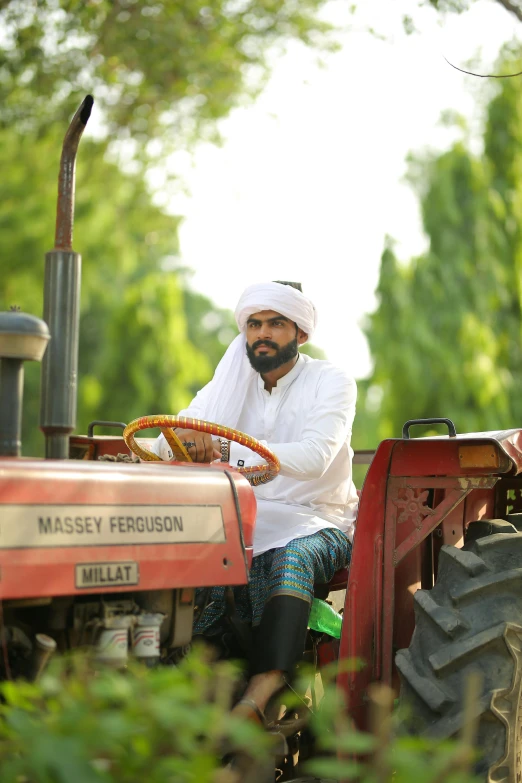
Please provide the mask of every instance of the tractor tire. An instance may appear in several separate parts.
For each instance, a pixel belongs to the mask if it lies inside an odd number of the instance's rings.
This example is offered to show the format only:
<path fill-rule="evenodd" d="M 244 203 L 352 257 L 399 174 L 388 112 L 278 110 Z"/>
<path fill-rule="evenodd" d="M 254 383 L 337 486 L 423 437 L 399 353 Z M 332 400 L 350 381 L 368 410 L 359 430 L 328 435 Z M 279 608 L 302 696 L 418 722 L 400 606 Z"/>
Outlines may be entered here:
<path fill-rule="evenodd" d="M 432 590 L 418 590 L 414 596 L 416 625 L 409 649 L 398 650 L 395 661 L 401 677 L 400 701 L 404 724 L 408 732 L 441 739 L 456 736 L 463 724 L 463 701 L 468 675 L 478 671 L 481 681 L 480 695 L 476 704 L 476 712 L 479 717 L 477 745 L 480 755 L 475 771 L 489 783 L 518 783 L 522 777 L 522 533 L 501 533 L 470 541 L 462 550 L 449 545 L 441 547 L 437 582 Z"/>

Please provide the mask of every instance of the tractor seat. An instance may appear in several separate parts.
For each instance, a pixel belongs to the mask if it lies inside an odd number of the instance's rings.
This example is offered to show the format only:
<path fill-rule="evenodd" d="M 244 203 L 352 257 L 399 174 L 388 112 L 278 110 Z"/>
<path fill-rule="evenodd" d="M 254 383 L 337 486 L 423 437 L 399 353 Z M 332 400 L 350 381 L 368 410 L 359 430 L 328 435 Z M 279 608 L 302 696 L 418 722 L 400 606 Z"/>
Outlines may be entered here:
<path fill-rule="evenodd" d="M 329 583 L 325 584 L 315 583 L 314 590 L 315 597 L 325 599 L 330 592 L 338 591 L 347 589 L 348 575 L 348 568 L 344 568 L 337 571 Z"/>
<path fill-rule="evenodd" d="M 348 568 L 344 568 L 337 571 L 330 582 L 327 586 L 330 592 L 335 591 L 347 589 L 348 575 Z"/>

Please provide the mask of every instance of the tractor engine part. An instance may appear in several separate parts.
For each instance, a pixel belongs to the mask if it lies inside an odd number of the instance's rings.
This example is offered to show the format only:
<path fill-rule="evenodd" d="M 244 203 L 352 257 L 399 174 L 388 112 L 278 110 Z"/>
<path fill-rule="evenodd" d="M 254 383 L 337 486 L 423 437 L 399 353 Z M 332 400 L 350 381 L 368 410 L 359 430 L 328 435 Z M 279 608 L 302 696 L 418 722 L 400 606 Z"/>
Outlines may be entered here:
<path fill-rule="evenodd" d="M 134 657 L 150 666 L 154 666 L 159 662 L 160 656 L 160 628 L 165 616 L 161 613 L 143 613 L 136 618 L 132 633 L 132 650 Z"/>
<path fill-rule="evenodd" d="M 134 464 L 65 460 L 58 465 L 51 460 L 4 460 L 2 464 L 0 559 L 2 600 L 71 596 L 84 597 L 105 594 L 192 588 L 217 584 L 245 584 L 251 558 L 256 507 L 255 498 L 246 480 L 235 472 L 202 466 Z M 192 613 L 192 597 L 186 611 Z"/>
<path fill-rule="evenodd" d="M 87 96 L 74 116 L 64 138 L 60 163 L 55 242 L 45 261 L 44 321 L 19 312 L 0 313 L 0 608 L 0 679 L 39 677 L 54 652 L 91 646 L 96 661 L 123 667 L 131 654 L 149 665 L 181 658 L 192 641 L 195 589 L 201 586 L 246 584 L 252 559 L 256 501 L 249 483 L 226 465 L 210 471 L 197 466 L 143 464 L 126 449 L 122 437 L 94 438 L 94 426 L 125 428 L 125 423 L 96 420 L 89 426 L 88 437 L 69 438 L 76 424 L 81 258 L 72 248 L 77 149 L 93 106 L 92 96 Z M 40 416 L 47 459 L 10 459 L 21 455 L 21 420 L 24 361 L 43 359 Z M 266 464 L 250 469 L 254 483 L 261 483 L 277 474 L 278 460 L 266 450 Z"/>
<path fill-rule="evenodd" d="M 133 612 L 121 613 L 122 604 L 102 604 L 102 610 L 105 617 L 94 620 L 94 624 L 98 626 L 99 632 L 95 652 L 95 660 L 99 663 L 120 667 L 127 663 L 129 651 L 129 633 L 133 642 L 130 650 L 133 656 L 140 660 L 150 667 L 155 666 L 159 661 L 161 653 L 160 642 L 160 630 L 165 617 L 164 613 L 142 611 L 136 614 L 137 605 L 128 601 L 133 607 Z"/>
<path fill-rule="evenodd" d="M 128 643 L 129 631 L 133 621 L 132 615 L 107 616 L 102 622 L 103 624 L 97 642 L 95 652 L 95 658 L 98 663 L 119 667 L 123 666 L 127 663 L 128 655 Z"/>
<path fill-rule="evenodd" d="M 27 675 L 30 660 L 33 649 L 33 645 L 28 635 L 20 626 L 8 624 L 3 626 L 0 630 L 0 677 L 2 680 L 25 676 Z"/>
<path fill-rule="evenodd" d="M 22 677 L 30 681 L 36 681 L 41 675 L 57 648 L 56 640 L 45 634 L 39 633 L 31 639 L 25 629 L 17 625 L 3 625 L 0 635 L 0 672 L 1 680 Z"/>
<path fill-rule="evenodd" d="M 24 360 L 41 361 L 50 337 L 48 328 L 45 322 L 31 315 L 15 311 L 0 313 L 0 456 L 21 456 L 21 421 L 23 394 Z"/>
<path fill-rule="evenodd" d="M 74 429 L 76 422 L 80 294 L 81 256 L 72 250 L 72 241 L 74 205 L 75 168 L 77 148 L 92 109 L 93 97 L 87 96 L 74 116 L 64 139 L 59 172 L 55 246 L 46 256 L 44 290 L 44 318 L 50 329 L 52 341 L 42 366 L 42 387 L 40 425 L 46 440 L 46 458 L 67 459 L 69 455 L 69 435 Z"/>
<path fill-rule="evenodd" d="M 29 679 L 35 681 L 39 679 L 57 648 L 57 643 L 53 638 L 45 634 L 36 634 L 35 639 L 35 643 L 30 661 L 29 674 Z"/>

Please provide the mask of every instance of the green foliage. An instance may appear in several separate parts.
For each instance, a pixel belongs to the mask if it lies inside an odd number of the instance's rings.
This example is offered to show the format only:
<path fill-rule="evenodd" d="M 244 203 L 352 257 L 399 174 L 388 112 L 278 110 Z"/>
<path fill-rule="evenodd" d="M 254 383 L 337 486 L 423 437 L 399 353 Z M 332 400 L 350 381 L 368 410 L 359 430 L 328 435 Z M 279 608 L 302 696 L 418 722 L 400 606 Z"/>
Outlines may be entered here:
<path fill-rule="evenodd" d="M 424 0 L 423 4 L 432 6 L 439 11 L 447 11 L 461 13 L 468 10 L 473 0 Z"/>
<path fill-rule="evenodd" d="M 381 389 L 379 437 L 397 437 L 406 419 L 447 416 L 455 421 L 459 432 L 514 428 L 522 419 L 522 404 L 518 390 L 522 381 L 521 319 L 522 299 L 522 194 L 521 113 L 518 83 L 509 78 L 498 85 L 498 90 L 486 110 L 483 153 L 474 156 L 463 142 L 456 142 L 449 151 L 439 156 L 412 159 L 412 179 L 419 189 L 424 226 L 430 242 L 428 253 L 405 264 L 398 262 L 390 240 L 383 251 L 378 290 L 379 308 L 368 320 L 367 333 L 376 368 L 370 383 Z"/>
<path fill-rule="evenodd" d="M 78 162 L 74 247 L 82 254 L 82 278 L 79 365 L 78 432 L 86 432 L 89 421 L 100 419 L 129 421 L 142 414 L 174 413 L 186 406 L 197 391 L 210 379 L 225 350 L 237 332 L 232 313 L 215 307 L 208 298 L 193 291 L 185 284 L 183 270 L 177 270 L 174 263 L 179 250 L 177 231 L 180 219 L 167 215 L 154 205 L 141 176 L 123 172 L 106 158 L 107 143 L 82 140 Z M 41 315 L 43 300 L 44 255 L 53 245 L 58 165 L 64 129 L 54 124 L 36 141 L 9 128 L 0 128 L 0 163 L 3 173 L 0 183 L 0 255 L 3 273 L 0 279 L 0 311 L 16 305 L 23 311 Z M 24 396 L 23 437 L 24 455 L 40 455 L 43 451 L 43 438 L 38 428 L 39 416 L 40 365 L 33 363 L 26 366 Z"/>
<path fill-rule="evenodd" d="M 144 162 L 197 140 L 213 137 L 217 120 L 260 88 L 268 71 L 268 52 L 292 39 L 320 48 L 333 46 L 332 28 L 317 17 L 325 0 L 262 0 L 258 2 L 198 1 L 76 0 L 8 1 L 0 3 L 0 161 L 0 256 L 3 274 L 0 283 L 0 310 L 16 304 L 25 312 L 42 313 L 44 253 L 52 247 L 59 156 L 67 120 L 87 91 L 94 93 L 96 114 L 91 123 L 99 142 L 88 133 L 80 146 L 77 177 L 75 247 L 83 256 L 79 369 L 78 430 L 84 432 L 90 419 L 111 418 L 127 421 L 144 413 L 179 411 L 210 377 L 236 328 L 231 314 L 215 308 L 207 298 L 190 291 L 173 262 L 178 253 L 178 218 L 164 214 L 154 203 L 143 179 L 144 166 L 123 171 L 112 162 L 120 156 Z M 26 366 L 23 443 L 25 454 L 42 454 L 43 440 L 38 431 L 40 367 Z"/>
<path fill-rule="evenodd" d="M 327 728 L 321 717 L 313 722 L 319 738 L 319 747 L 324 753 L 306 764 L 306 770 L 318 777 L 362 783 L 447 783 L 479 783 L 480 778 L 462 769 L 463 761 L 462 746 L 456 741 L 443 742 L 415 737 L 397 737 L 387 745 L 377 759 L 377 752 L 380 748 L 378 740 L 375 736 L 358 732 L 345 723 L 341 729 L 339 725 Z M 352 756 L 357 756 L 358 761 L 350 760 Z M 335 717 L 339 724 L 339 714 Z"/>
<path fill-rule="evenodd" d="M 236 323 L 232 312 L 224 309 L 215 307 L 207 297 L 193 291 L 189 288 L 185 288 L 183 308 L 187 319 L 188 337 L 192 344 L 197 346 L 209 360 L 209 374 L 213 373 L 228 346 L 238 332 Z M 193 396 L 202 386 L 195 377 L 190 387 Z"/>
<path fill-rule="evenodd" d="M 479 754 L 472 746 L 472 733 L 466 741 L 462 738 L 443 741 L 404 735 L 398 714 L 392 712 L 393 700 L 393 691 L 386 686 L 371 684 L 368 690 L 368 708 L 372 734 L 358 731 L 346 711 L 344 694 L 340 692 L 335 683 L 336 669 L 328 666 L 322 673 L 324 694 L 317 711 L 312 715 L 311 729 L 316 738 L 316 756 L 305 764 L 305 771 L 322 778 L 363 783 L 468 783 L 479 783 L 479 779 L 472 773 L 471 769 Z M 344 671 L 353 670 L 355 662 L 345 662 Z"/>
<path fill-rule="evenodd" d="M 0 777 L 4 783 L 72 783 L 133 783 L 138 780 L 154 783 L 217 783 L 220 760 L 224 747 L 248 748 L 253 756 L 267 752 L 268 739 L 255 725 L 243 722 L 229 714 L 236 677 L 230 663 L 211 664 L 203 655 L 193 654 L 177 667 L 162 667 L 152 670 L 136 665 L 125 671 L 98 670 L 94 673 L 88 660 L 81 656 L 70 659 L 67 665 L 58 660 L 36 685 L 21 681 L 3 683 L 0 689 L 2 696 L 0 728 Z"/>
<path fill-rule="evenodd" d="M 299 348 L 300 352 L 311 357 L 315 359 L 323 360 L 327 359 L 326 353 L 320 348 L 310 343 L 306 343 Z"/>
<path fill-rule="evenodd" d="M 270 753 L 271 739 L 258 726 L 229 714 L 239 673 L 231 664 L 210 662 L 203 652 L 194 651 L 176 667 L 161 667 L 151 670 L 134 663 L 127 671 L 92 670 L 89 660 L 79 654 L 66 661 L 56 660 L 36 685 L 21 681 L 3 683 L 0 687 L 0 776 L 3 783 L 134 783 L 138 780 L 157 783 L 238 783 L 237 776 L 228 777 L 221 760 L 226 747 L 245 751 L 254 762 Z M 310 726 L 316 737 L 318 754 L 305 765 L 305 772 L 330 779 L 356 780 L 360 783 L 478 783 L 468 770 L 474 755 L 459 741 L 436 742 L 408 737 L 394 738 L 377 725 L 375 735 L 357 732 L 345 714 L 343 702 L 332 681 L 326 681 L 324 696 Z M 253 783 L 258 779 L 255 775 L 247 777 Z"/>
<path fill-rule="evenodd" d="M 103 417 L 127 421 L 145 413 L 177 411 L 189 402 L 195 390 L 209 380 L 223 347 L 212 335 L 206 340 L 200 340 L 199 314 L 213 312 L 212 302 L 183 288 L 180 274 L 163 270 L 166 262 L 178 253 L 177 220 L 154 206 L 141 177 L 125 173 L 105 159 L 106 143 L 84 141 L 80 150 L 77 175 L 76 226 L 74 244 L 83 258 L 80 336 L 78 430 L 85 432 L 89 421 Z M 3 173 L 0 183 L 0 256 L 4 273 L 0 280 L 0 310 L 17 304 L 23 311 L 42 314 L 44 255 L 53 245 L 57 176 L 63 129 L 53 126 L 36 143 L 8 128 L 0 129 L 0 163 Z M 27 365 L 24 398 L 24 454 L 41 454 L 43 441 L 38 431 L 40 366 Z M 197 298 L 197 312 L 189 304 Z"/>
<path fill-rule="evenodd" d="M 0 26 L 3 32 L 0 47 L 0 126 L 13 125 L 32 130 L 47 126 L 51 119 L 64 120 L 86 92 L 92 92 L 102 110 L 110 137 L 129 135 L 142 149 L 155 137 L 175 145 L 214 134 L 216 120 L 228 114 L 242 99 L 257 92 L 268 71 L 268 50 L 293 38 L 320 48 L 332 46 L 331 27 L 317 17 L 324 0 L 238 0 L 208 0 L 92 0 L 83 3 L 76 0 L 8 0 L 0 4 Z"/>

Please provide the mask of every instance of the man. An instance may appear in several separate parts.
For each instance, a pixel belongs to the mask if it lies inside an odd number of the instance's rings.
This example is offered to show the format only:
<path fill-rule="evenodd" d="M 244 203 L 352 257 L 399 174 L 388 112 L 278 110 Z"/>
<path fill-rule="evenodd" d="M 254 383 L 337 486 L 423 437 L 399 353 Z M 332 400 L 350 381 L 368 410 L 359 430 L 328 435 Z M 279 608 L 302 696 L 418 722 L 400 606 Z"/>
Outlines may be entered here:
<path fill-rule="evenodd" d="M 277 479 L 255 488 L 258 508 L 254 544 L 254 557 L 248 587 L 235 588 L 236 608 L 241 618 L 253 622 L 254 642 L 250 665 L 251 678 L 243 699 L 234 710 L 262 722 L 265 705 L 303 654 L 314 582 L 329 582 L 336 570 L 349 565 L 358 498 L 352 479 L 350 436 L 355 412 L 356 382 L 326 361 L 318 361 L 299 353 L 299 347 L 311 338 L 316 324 L 316 311 L 311 301 L 293 284 L 273 282 L 248 287 L 240 298 L 235 314 L 240 334 L 227 350 L 212 380 L 179 415 L 208 420 L 243 431 L 267 445 L 278 457 L 282 466 Z M 221 454 L 234 467 L 259 463 L 260 458 L 242 445 L 215 442 L 209 434 L 180 429 L 176 431 L 195 461 L 210 462 Z M 225 611 L 224 588 L 213 588 L 211 602 L 196 621 L 195 632 L 212 635 Z M 156 453 L 167 460 L 173 456 L 162 435 L 156 443 Z"/>

